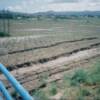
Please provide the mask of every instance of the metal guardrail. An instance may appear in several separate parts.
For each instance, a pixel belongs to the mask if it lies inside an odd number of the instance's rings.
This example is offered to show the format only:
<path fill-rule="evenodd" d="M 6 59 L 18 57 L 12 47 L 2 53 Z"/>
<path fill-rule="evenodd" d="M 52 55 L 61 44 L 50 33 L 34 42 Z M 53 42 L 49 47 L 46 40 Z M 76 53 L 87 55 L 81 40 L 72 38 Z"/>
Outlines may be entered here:
<path fill-rule="evenodd" d="M 5 76 L 15 89 L 17 93 L 18 92 L 19 93 L 23 100 L 34 100 L 34 98 L 32 98 L 32 95 L 31 97 L 27 90 L 26 91 L 23 87 L 14 77 L 6 68 L 4 65 L 0 64 L 0 70 Z M 7 90 L 2 82 L 0 80 L 0 90 L 3 95 L 4 96 L 6 100 L 13 100 L 13 99 Z M 0 99 L 1 100 L 3 100 L 1 96 Z"/>

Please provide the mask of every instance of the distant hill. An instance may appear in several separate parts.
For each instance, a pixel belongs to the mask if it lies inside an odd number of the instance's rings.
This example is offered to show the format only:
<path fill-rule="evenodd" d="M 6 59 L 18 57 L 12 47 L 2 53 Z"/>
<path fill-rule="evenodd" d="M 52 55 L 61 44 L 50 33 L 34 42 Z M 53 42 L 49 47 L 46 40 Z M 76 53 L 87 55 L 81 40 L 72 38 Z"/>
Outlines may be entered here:
<path fill-rule="evenodd" d="M 96 16 L 100 16 L 100 11 L 87 11 L 77 12 L 73 11 L 69 12 L 59 12 L 49 11 L 47 12 L 40 12 L 32 14 L 34 15 L 79 15 L 83 16 L 90 15 Z"/>
<path fill-rule="evenodd" d="M 85 16 L 90 17 L 94 17 L 95 16 L 100 17 L 100 11 L 88 11 L 76 12 L 72 11 L 74 12 L 57 12 L 53 11 L 41 12 L 30 14 L 26 13 L 14 12 L 1 10 L 0 13 L 0 18 L 20 18 L 18 17 L 23 18 L 31 18 L 35 17 L 36 18 L 44 17 L 53 18 L 51 17 L 60 18 L 77 17 L 81 17 L 80 16 L 84 17 Z"/>

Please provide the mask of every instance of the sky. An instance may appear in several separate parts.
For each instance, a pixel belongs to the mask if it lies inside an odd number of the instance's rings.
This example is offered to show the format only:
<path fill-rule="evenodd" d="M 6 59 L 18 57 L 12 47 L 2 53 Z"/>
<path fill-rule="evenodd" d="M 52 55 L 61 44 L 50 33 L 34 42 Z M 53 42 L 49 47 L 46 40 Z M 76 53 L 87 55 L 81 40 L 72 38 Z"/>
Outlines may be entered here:
<path fill-rule="evenodd" d="M 100 11 L 100 0 L 0 0 L 0 9 L 4 9 L 7 10 L 7 9 L 12 11 L 21 12 L 32 13 L 37 12 L 52 11 Z"/>

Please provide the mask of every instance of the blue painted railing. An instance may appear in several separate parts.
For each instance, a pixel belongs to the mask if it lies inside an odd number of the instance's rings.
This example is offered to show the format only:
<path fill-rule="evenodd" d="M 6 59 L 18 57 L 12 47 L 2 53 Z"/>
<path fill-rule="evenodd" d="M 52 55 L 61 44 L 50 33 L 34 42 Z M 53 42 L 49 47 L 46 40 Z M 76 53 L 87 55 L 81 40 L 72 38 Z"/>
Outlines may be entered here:
<path fill-rule="evenodd" d="M 3 83 L 0 81 L 0 90 L 5 98 L 7 100 L 13 100 L 9 93 L 6 89 Z"/>
<path fill-rule="evenodd" d="M 0 100 L 4 100 L 3 99 L 0 95 Z"/>
<path fill-rule="evenodd" d="M 30 97 L 30 93 L 29 95 L 28 91 L 25 90 L 20 83 L 16 80 L 12 74 L 10 74 L 10 73 L 6 68 L 4 65 L 0 64 L 0 72 L 2 72 L 5 76 L 15 89 L 16 91 L 17 92 L 18 92 L 23 99 L 24 100 L 34 100 L 31 95 Z M 13 100 L 11 96 L 7 90 L 6 89 L 3 83 L 0 81 L 0 90 L 5 98 L 7 99 L 5 100 Z M 0 97 L 0 100 L 2 100 L 2 97 Z"/>

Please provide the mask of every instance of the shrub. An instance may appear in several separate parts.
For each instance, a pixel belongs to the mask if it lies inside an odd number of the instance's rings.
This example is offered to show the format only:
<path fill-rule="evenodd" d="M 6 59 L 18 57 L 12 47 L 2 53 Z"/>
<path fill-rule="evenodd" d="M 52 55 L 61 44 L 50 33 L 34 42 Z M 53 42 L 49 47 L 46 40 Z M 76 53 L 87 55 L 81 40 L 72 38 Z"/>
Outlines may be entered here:
<path fill-rule="evenodd" d="M 92 85 L 100 83 L 100 62 L 98 62 L 94 65 L 95 69 L 94 67 L 92 72 L 91 72 L 89 76 L 88 83 L 92 84 Z"/>
<path fill-rule="evenodd" d="M 87 74 L 84 70 L 80 69 L 81 70 L 77 70 L 71 78 L 71 83 L 69 84 L 74 85 L 78 85 L 87 81 Z"/>
<path fill-rule="evenodd" d="M 89 90 L 85 89 L 84 89 L 80 87 L 79 92 L 79 96 L 78 94 L 77 100 L 85 100 L 85 96 L 90 96 L 91 94 Z"/>
<path fill-rule="evenodd" d="M 9 33 L 1 32 L 0 33 L 0 37 L 9 37 L 11 35 Z"/>
<path fill-rule="evenodd" d="M 15 90 L 12 94 L 12 97 L 17 98 L 18 96 L 17 92 Z"/>
<path fill-rule="evenodd" d="M 91 93 L 90 94 L 89 90 L 85 89 L 81 89 L 80 92 L 82 96 L 89 96 Z"/>
<path fill-rule="evenodd" d="M 100 100 L 100 96 L 96 96 L 95 95 L 94 100 Z"/>
<path fill-rule="evenodd" d="M 56 95 L 57 93 L 57 88 L 56 83 L 52 83 L 49 89 L 50 96 L 51 95 Z"/>
<path fill-rule="evenodd" d="M 99 94 L 100 94 L 100 86 L 98 89 L 97 87 L 96 93 Z"/>
<path fill-rule="evenodd" d="M 78 100 L 84 100 L 84 97 L 80 95 L 77 99 Z"/>
<path fill-rule="evenodd" d="M 36 100 L 48 100 L 48 98 L 45 93 L 41 90 L 38 90 L 34 92 L 33 95 L 35 99 Z"/>

